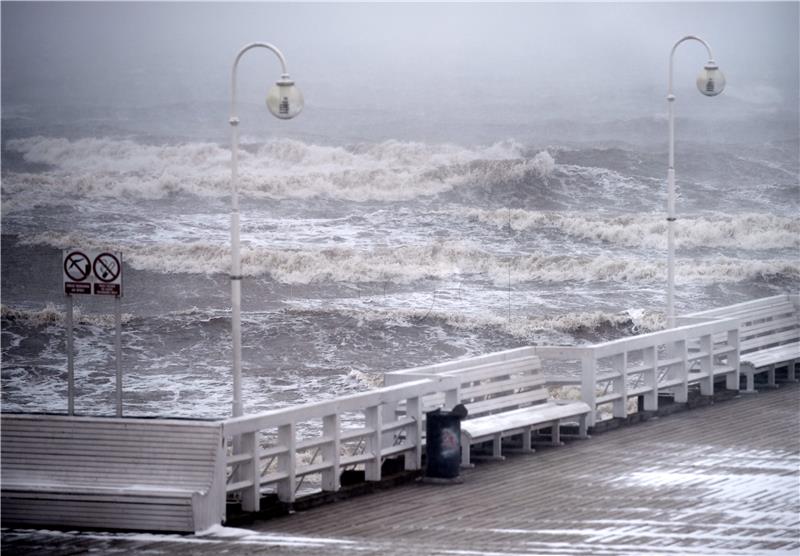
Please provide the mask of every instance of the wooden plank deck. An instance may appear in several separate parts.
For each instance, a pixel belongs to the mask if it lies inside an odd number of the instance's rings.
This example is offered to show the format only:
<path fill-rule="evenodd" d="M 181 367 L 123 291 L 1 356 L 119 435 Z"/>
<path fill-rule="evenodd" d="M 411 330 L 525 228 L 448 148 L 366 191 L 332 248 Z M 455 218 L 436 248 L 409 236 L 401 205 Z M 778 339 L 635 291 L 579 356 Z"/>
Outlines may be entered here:
<path fill-rule="evenodd" d="M 415 483 L 255 524 L 235 537 L 46 532 L 2 530 L 2 554 L 148 553 L 153 554 L 415 554 L 419 555 L 532 554 L 673 554 L 732 555 L 743 554 L 800 554 L 800 385 L 792 384 L 596 435 L 590 440 L 575 440 L 560 448 L 543 448 L 531 455 L 510 455 L 505 462 L 484 462 L 463 474 L 464 484 L 447 486 Z"/>

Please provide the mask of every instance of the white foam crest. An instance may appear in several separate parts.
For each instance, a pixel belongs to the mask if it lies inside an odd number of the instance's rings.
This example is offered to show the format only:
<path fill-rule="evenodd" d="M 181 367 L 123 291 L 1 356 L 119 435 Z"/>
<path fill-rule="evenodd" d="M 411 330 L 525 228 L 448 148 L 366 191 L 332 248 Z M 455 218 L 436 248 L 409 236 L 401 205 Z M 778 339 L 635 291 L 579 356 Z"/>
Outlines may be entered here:
<path fill-rule="evenodd" d="M 271 275 L 274 280 L 289 284 L 306 284 L 332 282 L 357 283 L 379 282 L 410 283 L 418 280 L 468 277 L 487 278 L 499 286 L 508 284 L 509 278 L 513 284 L 536 281 L 553 283 L 575 281 L 601 281 L 635 283 L 662 282 L 666 274 L 666 262 L 607 254 L 592 257 L 542 254 L 498 255 L 485 251 L 479 244 L 469 241 L 450 241 L 364 250 L 345 247 L 294 249 L 277 249 L 247 245 L 242 248 L 242 271 L 249 276 Z M 125 263 L 137 269 L 165 273 L 217 274 L 227 272 L 230 267 L 230 251 L 227 245 L 204 242 L 171 242 L 155 244 L 120 245 L 97 242 L 79 235 L 45 232 L 19 241 L 23 244 L 44 244 L 63 249 L 75 245 L 83 245 L 87 249 L 105 249 L 125 252 Z M 676 272 L 679 282 L 704 284 L 769 278 L 773 276 L 800 277 L 800 261 L 793 259 L 753 260 L 723 257 L 699 259 L 678 259 Z"/>
<path fill-rule="evenodd" d="M 562 314 L 515 317 L 510 321 L 504 316 L 491 314 L 484 311 L 476 313 L 465 313 L 454 310 L 406 307 L 378 308 L 359 307 L 355 308 L 333 307 L 329 304 L 313 308 L 306 303 L 289 310 L 302 314 L 325 313 L 334 313 L 356 319 L 360 322 L 391 322 L 398 326 L 410 326 L 425 321 L 439 321 L 460 330 L 474 330 L 494 328 L 519 339 L 531 339 L 545 333 L 561 333 L 570 341 L 574 341 L 574 334 L 597 332 L 607 329 L 629 329 L 635 334 L 651 332 L 663 328 L 664 321 L 662 315 L 645 309 L 633 309 L 616 313 L 596 311 L 571 312 Z"/>
<path fill-rule="evenodd" d="M 0 315 L 4 320 L 19 322 L 32 326 L 62 325 L 67 317 L 65 312 L 52 303 L 47 303 L 43 309 L 25 309 L 0 305 Z M 73 309 L 73 321 L 77 325 L 113 326 L 116 317 L 112 314 L 105 314 L 99 313 L 84 314 L 79 306 Z M 135 315 L 128 313 L 121 313 L 121 323 L 127 323 L 133 319 Z"/>
<path fill-rule="evenodd" d="M 539 228 L 554 228 L 571 236 L 589 240 L 595 240 L 619 245 L 657 249 L 666 249 L 667 227 L 664 214 L 630 214 L 613 216 L 594 213 L 574 212 L 527 211 L 522 209 L 498 210 L 467 209 L 462 212 L 469 218 L 501 228 L 511 225 L 512 229 L 518 231 Z M 676 243 L 678 247 L 733 247 L 750 250 L 792 248 L 800 248 L 800 219 L 757 213 L 724 214 L 719 212 L 706 214 L 686 216 L 679 219 L 676 226 Z"/>
<path fill-rule="evenodd" d="M 239 152 L 239 188 L 242 195 L 278 199 L 324 197 L 353 201 L 398 201 L 433 195 L 491 176 L 494 180 L 523 175 L 529 171 L 543 178 L 553 172 L 556 163 L 546 150 L 528 160 L 520 143 L 506 141 L 483 147 L 469 148 L 455 145 L 391 141 L 345 147 L 317 145 L 286 139 L 271 141 L 256 147 L 244 145 Z M 202 196 L 223 196 L 229 194 L 230 150 L 212 143 L 192 143 L 158 146 L 140 144 L 130 140 L 92 138 L 73 140 L 58 138 L 34 137 L 9 141 L 8 148 L 21 153 L 26 161 L 50 165 L 52 169 L 38 174 L 11 174 L 4 179 L 5 194 L 25 191 L 32 185 L 41 190 L 92 197 L 112 197 L 126 195 L 137 198 L 158 199 L 180 191 Z"/>

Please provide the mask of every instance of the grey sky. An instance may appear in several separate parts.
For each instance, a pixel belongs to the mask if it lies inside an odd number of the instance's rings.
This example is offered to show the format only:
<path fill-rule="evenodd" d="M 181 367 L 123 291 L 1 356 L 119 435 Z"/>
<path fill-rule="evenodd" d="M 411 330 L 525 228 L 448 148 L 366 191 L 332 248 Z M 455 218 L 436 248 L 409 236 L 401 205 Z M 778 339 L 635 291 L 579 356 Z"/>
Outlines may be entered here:
<path fill-rule="evenodd" d="M 718 62 L 728 78 L 728 90 L 715 103 L 715 114 L 730 117 L 797 110 L 799 85 L 798 36 L 798 2 L 470 4 L 105 3 L 2 3 L 2 86 L 4 107 L 15 104 L 100 104 L 114 107 L 193 102 L 223 103 L 228 100 L 230 66 L 238 48 L 251 41 L 271 41 L 285 52 L 291 73 L 302 88 L 310 110 L 384 110 L 422 119 L 445 113 L 492 122 L 518 110 L 533 110 L 540 116 L 592 119 L 649 116 L 664 112 L 669 50 L 682 35 L 699 34 L 712 45 Z M 683 115 L 706 111 L 706 100 L 693 92 L 694 79 L 707 57 L 698 43 L 687 43 L 679 49 L 676 61 L 676 82 Z M 264 52 L 253 52 L 242 61 L 242 101 L 259 103 L 268 85 L 278 77 L 278 63 Z"/>

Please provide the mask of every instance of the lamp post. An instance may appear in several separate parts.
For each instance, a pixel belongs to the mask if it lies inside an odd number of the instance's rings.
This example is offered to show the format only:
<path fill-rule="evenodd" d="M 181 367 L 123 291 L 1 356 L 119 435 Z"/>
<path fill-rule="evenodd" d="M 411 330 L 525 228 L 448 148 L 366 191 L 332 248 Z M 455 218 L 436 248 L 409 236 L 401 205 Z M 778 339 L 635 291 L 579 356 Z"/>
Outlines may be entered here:
<path fill-rule="evenodd" d="M 691 40 L 697 41 L 704 45 L 707 51 L 709 60 L 705 65 L 703 71 L 697 76 L 697 86 L 700 92 L 707 96 L 716 96 L 724 90 L 725 84 L 725 78 L 715 62 L 709 45 L 702 39 L 696 36 L 688 35 L 676 42 L 671 51 L 669 66 L 669 82 L 667 99 L 668 103 L 669 131 L 668 193 L 667 211 L 668 245 L 668 272 L 667 317 L 668 327 L 672 329 L 675 325 L 674 300 L 675 232 L 674 227 L 676 219 L 675 212 L 675 182 L 674 159 L 674 116 L 673 105 L 675 98 L 673 91 L 673 77 L 674 55 L 677 48 L 681 43 Z"/>
<path fill-rule="evenodd" d="M 238 187 L 238 149 L 239 137 L 238 128 L 239 120 L 236 107 L 236 89 L 238 64 L 245 52 L 255 48 L 266 48 L 278 57 L 282 70 L 281 77 L 268 92 L 266 101 L 269 111 L 278 119 L 290 119 L 299 114 L 303 107 L 303 96 L 288 74 L 284 55 L 274 46 L 267 43 L 255 42 L 242 47 L 238 53 L 233 64 L 231 88 L 231 113 L 229 121 L 232 128 L 231 169 L 231 275 L 233 358 L 233 417 L 241 416 L 243 412 L 241 377 L 241 282 L 240 229 Z"/>

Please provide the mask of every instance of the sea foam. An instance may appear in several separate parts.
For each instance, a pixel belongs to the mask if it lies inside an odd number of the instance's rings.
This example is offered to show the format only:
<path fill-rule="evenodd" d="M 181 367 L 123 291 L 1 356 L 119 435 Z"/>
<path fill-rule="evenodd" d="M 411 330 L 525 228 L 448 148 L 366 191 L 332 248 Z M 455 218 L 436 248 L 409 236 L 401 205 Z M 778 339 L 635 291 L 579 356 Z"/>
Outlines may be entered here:
<path fill-rule="evenodd" d="M 503 141 L 488 146 L 471 148 L 448 144 L 429 144 L 391 140 L 375 144 L 359 144 L 346 147 L 317 145 L 284 138 L 257 145 L 243 145 L 239 152 L 239 190 L 242 195 L 254 198 L 301 199 L 319 197 L 352 201 L 400 201 L 435 195 L 463 185 L 490 179 L 518 178 L 528 173 L 541 179 L 556 169 L 555 160 L 545 150 L 529 158 L 522 145 L 513 141 Z M 71 140 L 60 138 L 35 137 L 8 141 L 7 149 L 21 153 L 25 161 L 47 165 L 48 169 L 40 174 L 12 173 L 4 178 L 4 193 L 18 193 L 33 185 L 38 189 L 56 194 L 95 197 L 126 196 L 145 199 L 159 199 L 175 193 L 187 193 L 207 197 L 226 196 L 230 193 L 230 150 L 213 143 L 189 143 L 177 145 L 147 145 L 124 139 L 90 138 Z"/>

